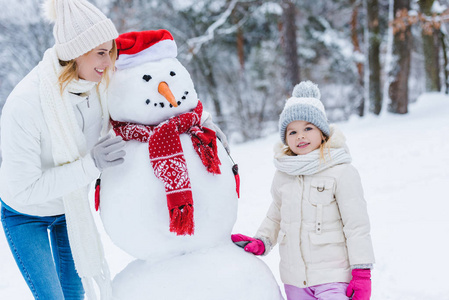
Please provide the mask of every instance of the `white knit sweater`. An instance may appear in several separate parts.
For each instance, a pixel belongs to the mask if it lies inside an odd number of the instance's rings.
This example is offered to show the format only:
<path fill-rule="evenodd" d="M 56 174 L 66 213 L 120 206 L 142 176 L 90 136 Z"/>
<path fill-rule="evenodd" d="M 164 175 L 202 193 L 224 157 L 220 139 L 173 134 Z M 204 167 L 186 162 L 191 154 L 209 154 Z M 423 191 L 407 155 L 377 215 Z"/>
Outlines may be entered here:
<path fill-rule="evenodd" d="M 64 214 L 64 208 L 61 197 L 69 192 L 89 185 L 100 174 L 89 154 L 76 162 L 56 168 L 52 154 L 52 146 L 49 131 L 43 116 L 39 95 L 37 69 L 35 68 L 18 84 L 8 98 L 2 112 L 1 122 L 2 154 L 3 161 L 0 170 L 0 196 L 3 202 L 15 210 L 25 214 L 40 216 L 47 216 Z M 89 97 L 89 108 L 85 97 L 71 95 L 78 123 L 82 129 L 86 139 L 88 150 L 97 142 L 101 129 L 101 106 L 94 90 Z"/>

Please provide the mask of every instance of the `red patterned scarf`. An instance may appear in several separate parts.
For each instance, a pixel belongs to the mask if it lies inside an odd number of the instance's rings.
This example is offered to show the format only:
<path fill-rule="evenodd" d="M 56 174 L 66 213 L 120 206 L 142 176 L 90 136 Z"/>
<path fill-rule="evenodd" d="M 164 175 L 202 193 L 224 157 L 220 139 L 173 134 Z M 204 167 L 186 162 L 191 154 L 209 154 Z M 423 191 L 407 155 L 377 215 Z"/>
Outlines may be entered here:
<path fill-rule="evenodd" d="M 219 166 L 221 163 L 218 156 L 215 132 L 205 127 L 201 127 L 200 122 L 203 109 L 201 102 L 198 100 L 198 105 L 193 111 L 171 118 L 167 121 L 155 126 L 149 126 L 110 120 L 116 134 L 122 136 L 124 140 L 136 140 L 142 142 L 148 142 L 149 150 L 149 157 L 156 177 L 160 179 L 164 184 L 167 198 L 167 202 L 170 218 L 170 231 L 174 232 L 178 235 L 192 235 L 194 232 L 193 203 L 190 180 L 188 174 L 186 162 L 181 144 L 179 134 L 186 133 L 190 135 L 194 148 L 201 159 L 208 172 L 215 174 L 220 174 L 220 170 Z"/>

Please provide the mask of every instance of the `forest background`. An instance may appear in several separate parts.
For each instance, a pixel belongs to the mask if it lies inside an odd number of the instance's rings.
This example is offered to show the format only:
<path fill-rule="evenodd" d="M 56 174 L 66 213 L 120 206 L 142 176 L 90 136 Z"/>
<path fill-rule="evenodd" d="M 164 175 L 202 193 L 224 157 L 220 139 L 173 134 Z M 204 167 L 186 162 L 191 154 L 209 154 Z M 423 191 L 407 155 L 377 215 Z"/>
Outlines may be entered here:
<path fill-rule="evenodd" d="M 278 117 L 295 84 L 302 80 L 311 80 L 318 84 L 331 123 L 346 120 L 353 114 L 361 116 L 384 113 L 407 114 L 409 103 L 414 102 L 424 92 L 436 91 L 448 93 L 449 87 L 447 53 L 448 35 L 446 25 L 449 13 L 447 0 L 323 0 L 311 1 L 289 0 L 172 0 L 90 0 L 109 16 L 117 26 L 119 33 L 165 28 L 172 33 L 178 46 L 178 58 L 191 73 L 200 99 L 218 124 L 233 142 L 237 143 L 259 138 L 276 131 Z M 14 86 L 40 61 L 45 50 L 53 45 L 52 25 L 43 19 L 40 7 L 42 0 L 0 1 L 0 110 Z"/>

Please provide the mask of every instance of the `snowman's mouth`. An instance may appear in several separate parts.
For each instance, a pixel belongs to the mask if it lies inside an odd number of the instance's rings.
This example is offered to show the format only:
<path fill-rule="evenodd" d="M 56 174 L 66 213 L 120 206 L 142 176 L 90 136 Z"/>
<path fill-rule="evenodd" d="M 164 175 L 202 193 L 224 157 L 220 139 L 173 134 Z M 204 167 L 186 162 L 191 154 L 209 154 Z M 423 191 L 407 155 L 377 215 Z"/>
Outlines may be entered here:
<path fill-rule="evenodd" d="M 154 103 L 154 104 L 155 107 L 160 106 L 158 107 L 164 108 L 167 104 L 166 102 L 160 102 L 158 103 Z M 183 103 L 181 101 L 177 101 L 177 105 L 179 106 Z M 168 106 L 171 108 L 173 108 L 173 105 L 172 104 L 168 104 Z"/>
<path fill-rule="evenodd" d="M 181 101 L 177 101 L 177 105 L 180 106 L 182 102 Z M 174 106 L 171 104 L 168 105 L 172 108 Z"/>
<path fill-rule="evenodd" d="M 168 103 L 164 101 L 165 102 L 154 103 L 155 108 L 156 107 L 158 106 L 162 108 L 166 107 L 167 105 L 171 108 L 175 107 L 170 103 Z M 181 102 L 187 99 L 187 95 L 190 93 L 187 91 L 185 91 L 183 96 L 181 98 L 182 101 L 180 101 L 179 100 L 175 103 L 177 103 L 177 106 L 179 106 L 183 103 Z M 150 100 L 148 99 L 146 100 L 147 106 L 150 102 Z"/>

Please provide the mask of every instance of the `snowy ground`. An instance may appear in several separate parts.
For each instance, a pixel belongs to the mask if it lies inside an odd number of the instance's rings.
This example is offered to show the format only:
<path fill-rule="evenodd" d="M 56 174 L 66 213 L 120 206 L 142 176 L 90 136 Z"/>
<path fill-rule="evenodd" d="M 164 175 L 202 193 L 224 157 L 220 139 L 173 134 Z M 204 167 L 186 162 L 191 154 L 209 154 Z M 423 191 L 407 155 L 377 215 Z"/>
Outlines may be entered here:
<path fill-rule="evenodd" d="M 380 300 L 449 300 L 449 237 L 449 197 L 448 193 L 449 173 L 449 97 L 439 94 L 428 94 L 421 97 L 416 104 L 410 105 L 410 113 L 404 116 L 385 114 L 379 117 L 369 116 L 363 119 L 353 118 L 347 122 L 338 124 L 345 134 L 353 157 L 353 164 L 358 168 L 363 182 L 371 220 L 373 240 L 377 262 L 373 274 L 373 299 Z M 278 139 L 277 134 L 262 139 L 241 145 L 233 145 L 232 150 L 233 159 L 239 164 L 242 183 L 238 220 L 233 231 L 250 235 L 255 233 L 271 201 L 269 191 L 274 168 L 271 161 L 272 153 L 272 146 Z M 0 299 L 33 299 L 10 253 L 2 230 L 0 230 Z M 106 254 L 113 274 L 117 274 L 133 259 L 114 246 L 100 227 L 105 245 Z M 277 247 L 271 254 L 263 259 L 269 266 L 280 284 L 277 264 L 279 260 Z"/>

